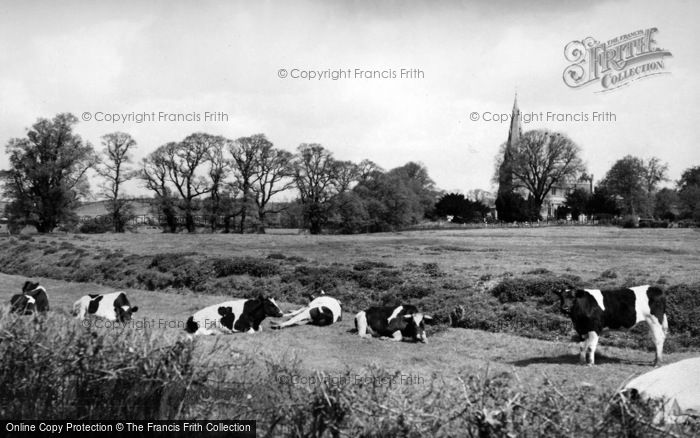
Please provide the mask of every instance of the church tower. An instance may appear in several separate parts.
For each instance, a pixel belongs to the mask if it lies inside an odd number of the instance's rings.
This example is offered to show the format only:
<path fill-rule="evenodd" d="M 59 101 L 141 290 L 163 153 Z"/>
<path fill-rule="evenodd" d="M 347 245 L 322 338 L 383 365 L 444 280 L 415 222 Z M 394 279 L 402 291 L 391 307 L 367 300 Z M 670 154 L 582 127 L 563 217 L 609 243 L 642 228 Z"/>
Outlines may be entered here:
<path fill-rule="evenodd" d="M 513 153 L 517 150 L 518 145 L 522 132 L 520 121 L 521 116 L 517 101 L 517 94 L 516 92 L 511 118 L 510 128 L 504 154 L 503 161 L 499 169 L 499 183 L 498 194 L 511 193 L 513 189 L 512 160 Z"/>

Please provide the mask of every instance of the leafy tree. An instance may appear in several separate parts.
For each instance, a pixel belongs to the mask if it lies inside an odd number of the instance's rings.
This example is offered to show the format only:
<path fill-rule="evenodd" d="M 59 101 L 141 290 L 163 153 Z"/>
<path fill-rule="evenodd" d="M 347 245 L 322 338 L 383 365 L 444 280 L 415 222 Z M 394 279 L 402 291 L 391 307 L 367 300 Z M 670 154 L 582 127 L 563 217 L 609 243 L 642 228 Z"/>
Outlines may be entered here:
<path fill-rule="evenodd" d="M 319 144 L 309 144 L 303 143 L 298 148 L 298 153 L 293 162 L 294 178 L 295 184 L 299 192 L 305 219 L 309 226 L 310 234 L 319 234 L 330 216 L 333 198 L 338 194 L 337 181 L 337 171 L 338 167 L 332 153 Z"/>
<path fill-rule="evenodd" d="M 354 209 L 362 214 L 361 220 L 355 220 L 354 228 L 359 227 L 366 231 L 386 231 L 415 224 L 424 219 L 427 213 L 432 212 L 437 195 L 433 182 L 424 166 L 414 163 L 407 163 L 406 165 L 393 169 L 385 173 L 378 170 L 373 171 L 359 181 L 352 191 L 362 201 L 362 208 L 356 205 Z M 347 223 L 355 218 L 348 218 Z"/>
<path fill-rule="evenodd" d="M 679 198 L 678 193 L 676 190 L 668 188 L 663 188 L 656 193 L 654 201 L 654 216 L 663 219 L 672 221 L 677 218 L 677 207 L 679 203 Z"/>
<path fill-rule="evenodd" d="M 587 209 L 591 215 L 596 215 L 600 217 L 602 215 L 608 215 L 612 216 L 620 214 L 620 209 L 617 205 L 614 195 L 609 192 L 605 186 L 599 185 L 594 191 L 590 198 Z"/>
<path fill-rule="evenodd" d="M 13 138 L 5 145 L 11 168 L 2 174 L 4 194 L 11 201 L 8 207 L 9 219 L 15 224 L 30 224 L 35 226 L 40 233 L 52 232 L 62 222 L 75 221 L 74 209 L 77 205 L 79 198 L 90 191 L 85 175 L 86 171 L 95 165 L 96 159 L 92 146 L 72 131 L 78 119 L 70 113 L 57 114 L 52 120 L 41 118 L 29 129 L 25 138 Z"/>
<path fill-rule="evenodd" d="M 700 221 L 700 166 L 695 166 L 684 171 L 678 183 L 678 195 L 682 210 L 681 214 L 685 218 L 691 218 L 696 221 Z"/>
<path fill-rule="evenodd" d="M 472 201 L 466 198 L 463 194 L 450 193 L 441 197 L 435 205 L 435 215 L 439 217 L 453 216 L 453 222 L 468 222 L 481 221 L 490 210 L 486 205 L 478 201 Z"/>
<path fill-rule="evenodd" d="M 495 202 L 499 220 L 506 222 L 516 222 L 535 221 L 539 219 L 539 213 L 540 209 L 532 197 L 525 198 L 517 192 L 505 192 L 499 194 Z"/>
<path fill-rule="evenodd" d="M 567 213 L 571 213 L 573 219 L 577 220 L 582 213 L 588 215 L 591 213 L 590 208 L 590 203 L 592 195 L 586 190 L 581 188 L 577 188 L 567 194 L 564 205 L 567 210 Z"/>
<path fill-rule="evenodd" d="M 617 161 L 607 173 L 601 184 L 608 192 L 622 200 L 623 213 L 633 215 L 650 215 L 653 211 L 653 195 L 659 183 L 666 179 L 667 166 L 663 164 L 656 158 L 652 158 L 647 162 L 637 157 L 629 155 Z"/>
<path fill-rule="evenodd" d="M 102 136 L 103 156 L 96 168 L 97 173 L 105 180 L 102 186 L 103 194 L 107 199 L 107 208 L 112 220 L 113 230 L 118 233 L 124 232 L 126 223 L 133 215 L 131 207 L 120 191 L 126 181 L 133 179 L 136 175 L 128 166 L 132 161 L 131 152 L 136 146 L 135 140 L 128 134 L 120 132 L 116 132 Z"/>

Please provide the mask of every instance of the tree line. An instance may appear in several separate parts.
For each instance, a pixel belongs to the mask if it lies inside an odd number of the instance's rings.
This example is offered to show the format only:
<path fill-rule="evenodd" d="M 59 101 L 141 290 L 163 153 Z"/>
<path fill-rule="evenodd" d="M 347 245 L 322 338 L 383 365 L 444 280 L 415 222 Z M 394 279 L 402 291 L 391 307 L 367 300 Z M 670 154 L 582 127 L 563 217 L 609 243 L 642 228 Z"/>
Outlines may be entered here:
<path fill-rule="evenodd" d="M 65 112 L 50 119 L 39 119 L 28 131 L 25 137 L 11 139 L 6 146 L 11 168 L 0 172 L 4 195 L 9 201 L 4 213 L 14 229 L 33 224 L 41 234 L 59 228 L 74 229 L 78 221 L 74 210 L 92 193 L 87 175 L 92 170 L 98 175 L 98 195 L 107 200 L 107 210 L 113 232 L 123 232 L 134 213 L 123 186 L 127 181 L 136 179 L 153 194 L 155 214 L 164 219 L 162 225 L 165 232 L 196 231 L 196 218 L 205 217 L 211 231 L 236 232 L 264 232 L 270 214 L 282 214 L 287 225 L 307 229 L 314 235 L 326 229 L 344 233 L 387 231 L 412 225 L 426 219 L 450 216 L 454 222 L 481 222 L 492 214 L 484 191 L 471 191 L 469 197 L 458 193 L 445 193 L 437 188 L 424 165 L 412 162 L 387 171 L 368 159 L 356 163 L 337 159 L 321 144 L 301 143 L 294 153 L 277 147 L 262 134 L 232 139 L 200 132 L 160 146 L 136 164 L 132 158 L 138 143 L 128 134 L 119 131 L 101 136 L 102 149 L 98 152 L 73 131 L 78 118 Z M 617 216 L 622 214 L 669 219 L 700 220 L 700 166 L 687 169 L 674 188 L 658 188 L 667 179 L 668 166 L 656 157 L 648 160 L 627 156 L 617 161 L 593 190 L 571 189 L 557 215 Z M 501 185 L 495 202 L 499 220 L 508 222 L 538 220 L 543 203 L 553 188 L 574 181 L 592 181 L 580 157 L 580 147 L 565 135 L 544 130 L 523 133 L 515 150 L 506 150 L 504 145 L 496 158 L 496 180 L 506 181 L 500 175 L 508 171 L 507 190 Z M 297 194 L 293 202 L 275 201 L 283 193 Z"/>
<path fill-rule="evenodd" d="M 133 209 L 124 193 L 124 183 L 137 178 L 154 196 L 155 213 L 164 218 L 164 232 L 178 232 L 184 216 L 184 228 L 189 232 L 195 232 L 195 216 L 205 216 L 212 231 L 264 232 L 269 214 L 284 212 L 297 215 L 301 225 L 315 235 L 327 227 L 343 232 L 383 231 L 416 223 L 432 211 L 439 192 L 424 166 L 414 162 L 386 171 L 368 159 L 357 163 L 335 159 L 331 152 L 320 144 L 302 143 L 294 153 L 276 147 L 262 133 L 233 140 L 205 133 L 194 133 L 179 141 L 167 143 L 157 148 L 137 164 L 132 158 L 137 143 L 128 133 L 117 132 L 104 135 L 100 152 L 74 132 L 77 117 L 68 113 L 56 115 L 53 119 L 40 119 L 29 129 L 25 138 L 11 139 L 6 146 L 11 168 L 1 172 L 4 196 L 10 201 L 5 211 L 12 227 L 35 226 L 40 233 L 51 232 L 59 226 L 69 228 L 77 223 L 76 208 L 91 193 L 87 173 L 91 168 L 99 177 L 99 195 L 106 199 L 113 232 L 123 232 L 133 214 Z M 276 195 L 288 191 L 297 194 L 296 202 L 274 202 Z"/>

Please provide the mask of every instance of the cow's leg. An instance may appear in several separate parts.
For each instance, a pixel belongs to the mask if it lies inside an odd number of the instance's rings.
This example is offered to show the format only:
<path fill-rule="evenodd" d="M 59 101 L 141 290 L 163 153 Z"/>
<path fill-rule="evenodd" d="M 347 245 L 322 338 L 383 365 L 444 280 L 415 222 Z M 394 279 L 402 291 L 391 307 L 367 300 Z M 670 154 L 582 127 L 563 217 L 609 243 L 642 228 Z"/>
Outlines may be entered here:
<path fill-rule="evenodd" d="M 585 339 L 580 343 L 580 351 L 579 355 L 581 364 L 585 364 L 587 361 L 586 354 L 588 349 L 589 343 L 589 339 L 588 334 Z"/>
<path fill-rule="evenodd" d="M 255 329 L 253 327 L 249 327 L 251 328 L 247 331 L 248 334 L 252 334 L 256 333 Z"/>
<path fill-rule="evenodd" d="M 292 317 L 297 315 L 301 313 L 305 310 L 307 310 L 307 308 L 303 307 L 295 311 L 293 311 L 283 315 L 283 317 Z"/>
<path fill-rule="evenodd" d="M 595 364 L 595 353 L 599 338 L 598 334 L 594 331 L 590 331 L 588 334 L 588 347 L 587 352 L 589 355 L 587 363 L 591 366 Z"/>
<path fill-rule="evenodd" d="M 282 328 L 295 325 L 300 325 L 305 324 L 309 322 L 310 316 L 308 309 L 301 309 L 306 311 L 298 314 L 292 318 L 282 323 L 277 325 L 277 328 Z"/>
<path fill-rule="evenodd" d="M 397 330 L 397 331 L 393 333 L 392 337 L 390 339 L 397 342 L 402 341 L 403 338 L 402 335 L 401 331 Z"/>
<path fill-rule="evenodd" d="M 84 319 L 88 309 L 86 304 L 82 302 L 81 302 L 76 305 L 74 305 L 73 312 L 76 316 L 77 319 L 82 320 Z"/>
<path fill-rule="evenodd" d="M 368 332 L 368 327 L 366 315 L 366 312 L 362 311 L 356 315 L 355 320 L 355 325 L 358 331 L 358 335 L 362 338 L 369 338 L 372 336 L 366 332 Z"/>
<path fill-rule="evenodd" d="M 665 339 L 665 334 L 663 326 L 655 316 L 652 315 L 646 320 L 650 330 L 650 334 L 655 346 L 656 352 L 654 366 L 658 366 L 662 362 L 663 346 Z"/>

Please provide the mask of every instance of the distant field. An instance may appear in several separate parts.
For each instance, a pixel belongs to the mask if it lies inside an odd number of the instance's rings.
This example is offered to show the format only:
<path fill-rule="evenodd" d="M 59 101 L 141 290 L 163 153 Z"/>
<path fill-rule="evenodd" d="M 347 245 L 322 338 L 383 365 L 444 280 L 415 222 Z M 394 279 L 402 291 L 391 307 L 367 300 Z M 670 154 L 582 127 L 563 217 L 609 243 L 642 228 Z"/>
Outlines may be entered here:
<path fill-rule="evenodd" d="M 640 281 L 655 282 L 662 278 L 671 283 L 700 281 L 700 232 L 690 229 L 622 229 L 614 227 L 545 227 L 528 229 L 490 229 L 400 232 L 368 235 L 352 235 L 324 236 L 277 234 L 260 235 L 216 234 L 113 234 L 79 235 L 79 240 L 72 235 L 36 236 L 37 241 L 69 241 L 76 246 L 88 249 L 104 249 L 121 250 L 127 253 L 149 255 L 167 252 L 193 252 L 205 255 L 265 257 L 272 253 L 301 256 L 325 265 L 335 263 L 347 264 L 364 260 L 378 260 L 396 265 L 435 262 L 445 271 L 470 278 L 478 278 L 486 274 L 499 275 L 505 272 L 517 274 L 537 268 L 545 268 L 554 272 L 567 272 L 592 281 L 603 271 L 611 269 L 617 272 L 620 281 L 630 276 Z"/>

